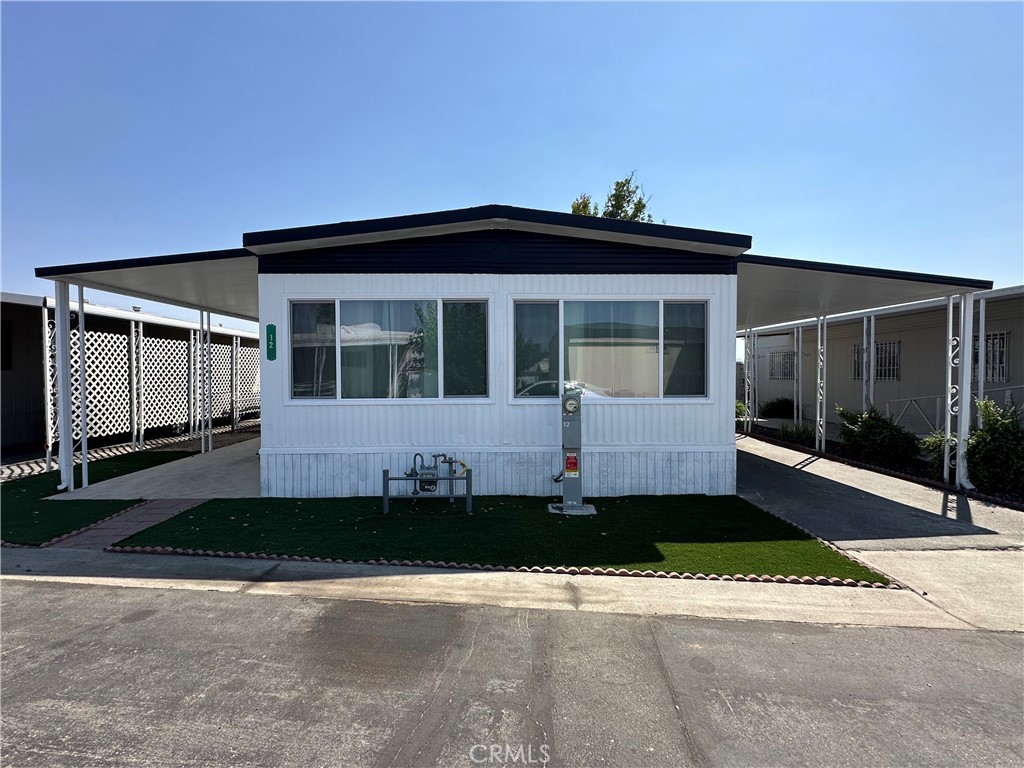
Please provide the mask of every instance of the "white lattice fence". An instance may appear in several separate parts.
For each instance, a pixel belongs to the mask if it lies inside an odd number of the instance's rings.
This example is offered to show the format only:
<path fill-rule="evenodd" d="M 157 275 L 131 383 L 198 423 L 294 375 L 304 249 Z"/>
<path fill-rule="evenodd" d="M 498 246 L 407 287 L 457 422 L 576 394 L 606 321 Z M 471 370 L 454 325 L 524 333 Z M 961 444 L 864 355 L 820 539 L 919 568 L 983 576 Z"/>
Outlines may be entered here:
<path fill-rule="evenodd" d="M 128 362 L 128 340 L 126 336 L 86 330 L 87 353 L 86 372 L 89 397 L 88 408 L 88 427 L 90 436 L 106 436 L 128 432 L 130 428 Z M 80 395 L 77 384 L 79 380 L 78 330 L 72 330 L 71 335 L 71 372 L 73 413 L 78 414 Z M 81 438 L 80 426 L 76 417 L 73 421 L 73 431 L 75 439 Z"/>
<path fill-rule="evenodd" d="M 144 415 L 145 428 L 188 424 L 188 345 L 187 341 L 153 337 L 146 337 L 143 343 L 143 362 L 145 373 L 143 379 L 145 404 Z"/>
<path fill-rule="evenodd" d="M 223 344 L 211 344 L 212 375 L 212 417 L 216 419 L 230 414 L 231 406 L 231 346 Z"/>
<path fill-rule="evenodd" d="M 244 347 L 239 348 L 239 361 L 238 404 L 240 417 L 244 417 L 260 410 L 259 347 Z"/>

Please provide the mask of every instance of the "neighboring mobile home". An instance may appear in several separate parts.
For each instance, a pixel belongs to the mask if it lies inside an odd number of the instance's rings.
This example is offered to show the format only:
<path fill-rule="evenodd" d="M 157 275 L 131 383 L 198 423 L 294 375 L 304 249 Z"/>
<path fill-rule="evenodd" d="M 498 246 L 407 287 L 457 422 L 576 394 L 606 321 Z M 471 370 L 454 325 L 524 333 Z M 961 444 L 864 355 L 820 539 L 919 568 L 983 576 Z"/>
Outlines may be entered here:
<path fill-rule="evenodd" d="M 838 421 L 834 405 L 861 411 L 865 403 L 863 359 L 865 318 L 875 317 L 874 376 L 869 365 L 867 373 L 869 389 L 873 381 L 874 397 L 867 400 L 911 431 L 923 435 L 943 427 L 945 415 L 944 373 L 947 356 L 946 301 L 932 301 L 880 309 L 830 319 L 828 327 L 828 420 Z M 974 293 L 972 400 L 980 395 L 1002 404 L 1013 398 L 1018 406 L 1024 405 L 1024 285 Z M 803 326 L 802 362 L 802 386 L 797 390 L 793 326 L 758 334 L 756 391 L 759 406 L 779 397 L 802 401 L 804 420 L 813 420 L 814 377 L 811 362 L 815 354 L 814 328 L 809 323 Z M 978 381 L 979 358 L 984 357 L 984 378 Z M 984 320 L 985 348 L 981 349 L 979 331 Z M 954 301 L 955 310 L 959 312 L 959 301 Z"/>

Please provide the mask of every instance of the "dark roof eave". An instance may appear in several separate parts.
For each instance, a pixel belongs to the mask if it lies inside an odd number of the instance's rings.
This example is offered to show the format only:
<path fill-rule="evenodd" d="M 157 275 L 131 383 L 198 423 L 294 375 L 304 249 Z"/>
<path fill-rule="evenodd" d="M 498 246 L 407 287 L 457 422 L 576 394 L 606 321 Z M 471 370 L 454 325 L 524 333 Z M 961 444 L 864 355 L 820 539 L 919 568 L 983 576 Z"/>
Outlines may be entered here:
<path fill-rule="evenodd" d="M 963 287 L 973 290 L 990 290 L 994 283 L 988 280 L 903 271 L 880 268 L 867 267 L 767 256 L 745 253 L 737 257 L 738 265 L 748 264 L 818 271 L 869 277 L 906 280 Z"/>
<path fill-rule="evenodd" d="M 467 223 L 471 222 L 504 219 L 551 226 L 567 227 L 581 230 L 702 243 L 746 250 L 752 246 L 752 236 L 725 232 L 695 229 L 669 225 L 619 220 L 503 205 L 487 205 L 468 208 L 356 221 L 244 233 L 243 246 L 247 248 L 319 239 L 344 237 Z"/>
<path fill-rule="evenodd" d="M 243 257 L 255 258 L 254 254 L 244 248 L 234 248 L 221 250 L 113 260 L 41 267 L 35 268 L 35 276 L 41 278 L 56 278 L 64 275 L 144 267 L 170 265 L 219 260 Z"/>

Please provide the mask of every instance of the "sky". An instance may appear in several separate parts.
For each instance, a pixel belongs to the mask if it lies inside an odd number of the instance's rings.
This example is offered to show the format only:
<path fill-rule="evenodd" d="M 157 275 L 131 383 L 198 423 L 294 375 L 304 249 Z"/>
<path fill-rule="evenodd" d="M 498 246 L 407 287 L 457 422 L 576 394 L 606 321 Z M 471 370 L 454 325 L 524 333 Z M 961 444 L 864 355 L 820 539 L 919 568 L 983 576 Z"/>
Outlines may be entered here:
<path fill-rule="evenodd" d="M 1 3 L 2 36 L 2 186 L 0 280 L 4 291 L 52 295 L 53 284 L 32 276 L 37 266 L 239 247 L 243 232 L 501 203 L 564 212 L 582 191 L 602 201 L 613 181 L 635 171 L 658 222 L 752 235 L 755 254 L 992 279 L 996 287 L 1024 283 L 1024 3 L 980 3 L 633 3 Z M 140 301 L 89 291 L 91 301 L 127 308 Z M 196 313 L 141 301 L 146 310 L 192 319 Z"/>

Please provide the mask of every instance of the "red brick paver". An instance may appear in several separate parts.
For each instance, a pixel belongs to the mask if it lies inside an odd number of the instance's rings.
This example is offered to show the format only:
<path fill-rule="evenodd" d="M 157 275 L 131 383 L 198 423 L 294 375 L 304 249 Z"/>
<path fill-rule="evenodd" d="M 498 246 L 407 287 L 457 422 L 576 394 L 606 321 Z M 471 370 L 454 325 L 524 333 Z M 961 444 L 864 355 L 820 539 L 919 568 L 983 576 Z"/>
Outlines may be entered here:
<path fill-rule="evenodd" d="M 56 548 L 101 550 L 113 544 L 154 525 L 169 519 L 186 510 L 203 503 L 207 499 L 160 499 L 150 501 L 128 510 L 117 516 L 101 522 L 81 532 L 44 546 Z"/>

